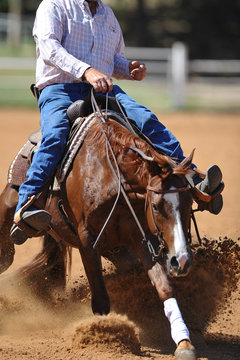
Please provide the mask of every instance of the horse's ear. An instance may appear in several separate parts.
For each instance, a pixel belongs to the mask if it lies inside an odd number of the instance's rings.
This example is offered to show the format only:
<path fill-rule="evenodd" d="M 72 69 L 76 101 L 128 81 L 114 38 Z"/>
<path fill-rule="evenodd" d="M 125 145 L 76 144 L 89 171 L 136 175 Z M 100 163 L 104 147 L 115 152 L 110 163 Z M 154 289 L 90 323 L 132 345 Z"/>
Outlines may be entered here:
<path fill-rule="evenodd" d="M 186 169 L 190 169 L 192 162 L 195 150 L 195 148 L 194 148 L 189 156 L 184 159 L 180 164 L 182 168 L 188 170 Z"/>

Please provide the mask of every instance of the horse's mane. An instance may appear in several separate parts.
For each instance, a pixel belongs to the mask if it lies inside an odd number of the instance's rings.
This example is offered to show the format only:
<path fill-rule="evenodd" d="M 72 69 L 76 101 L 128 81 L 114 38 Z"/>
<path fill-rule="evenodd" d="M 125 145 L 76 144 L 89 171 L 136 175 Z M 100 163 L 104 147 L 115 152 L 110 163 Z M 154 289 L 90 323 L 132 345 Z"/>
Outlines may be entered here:
<path fill-rule="evenodd" d="M 153 158 L 156 168 L 158 168 L 155 173 L 159 173 L 160 168 L 164 178 L 170 174 L 169 173 L 179 175 L 181 174 L 186 175 L 189 171 L 189 167 L 182 163 L 179 164 L 170 157 L 166 155 L 162 154 L 158 152 L 146 141 L 130 131 L 115 121 L 109 119 L 103 127 L 104 131 L 107 136 L 115 154 L 126 151 L 129 147 L 134 147 L 142 151 L 146 155 Z M 95 123 L 91 128 L 86 140 L 88 143 L 93 144 L 104 151 L 105 151 L 105 145 L 106 139 L 98 123 Z M 135 164 L 140 170 L 139 163 L 139 157 Z M 130 166 L 134 166 L 133 162 Z"/>

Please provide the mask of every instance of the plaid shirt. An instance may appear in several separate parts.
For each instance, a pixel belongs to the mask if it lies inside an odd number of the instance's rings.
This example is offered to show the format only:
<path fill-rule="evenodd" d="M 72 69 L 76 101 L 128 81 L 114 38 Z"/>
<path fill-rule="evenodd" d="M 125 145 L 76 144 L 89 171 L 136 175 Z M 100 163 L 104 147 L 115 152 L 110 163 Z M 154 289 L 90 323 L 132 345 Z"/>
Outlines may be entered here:
<path fill-rule="evenodd" d="M 124 42 L 121 30 L 118 22 L 111 9 L 100 0 L 98 2 L 96 13 L 93 18 L 86 0 L 43 0 L 40 5 L 37 11 L 33 30 L 33 34 L 36 44 L 37 63 L 36 68 L 36 86 L 41 89 L 48 85 L 56 83 L 69 83 L 81 81 L 81 78 L 86 69 L 91 66 L 108 76 L 112 76 L 119 78 L 129 79 L 129 62 L 124 56 Z"/>

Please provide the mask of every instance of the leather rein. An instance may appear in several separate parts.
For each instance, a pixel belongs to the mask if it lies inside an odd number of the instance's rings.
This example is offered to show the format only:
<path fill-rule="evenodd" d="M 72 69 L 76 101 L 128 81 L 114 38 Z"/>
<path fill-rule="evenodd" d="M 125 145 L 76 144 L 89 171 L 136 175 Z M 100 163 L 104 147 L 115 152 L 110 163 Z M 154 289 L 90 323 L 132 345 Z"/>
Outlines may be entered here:
<path fill-rule="evenodd" d="M 134 210 L 125 191 L 121 182 L 120 170 L 118 166 L 116 158 L 110 143 L 104 129 L 106 121 L 101 112 L 97 104 L 94 95 L 92 88 L 91 96 L 92 106 L 98 122 L 106 139 L 106 150 L 109 164 L 116 179 L 118 184 L 118 193 L 112 209 L 109 214 L 96 240 L 93 245 L 93 248 L 96 248 L 106 226 L 110 219 L 117 204 L 120 194 L 122 194 L 142 235 L 142 243 L 147 245 L 149 251 L 152 257 L 153 262 L 159 261 L 163 250 L 167 248 L 167 245 L 162 233 L 157 226 L 153 212 L 152 204 L 150 201 L 151 207 L 151 214 L 154 226 L 155 226 L 157 236 L 159 243 L 158 251 L 156 252 L 152 243 L 146 236 L 144 231 Z M 188 182 L 187 186 L 179 188 L 165 190 L 150 186 L 150 184 L 146 187 L 147 194 L 146 201 L 149 201 L 149 192 L 153 192 L 161 194 L 174 193 L 178 193 L 192 190 L 190 185 Z M 120 111 L 123 117 L 130 128 L 132 127 L 122 109 L 120 104 L 117 101 Z M 109 150 L 112 155 L 115 167 L 112 164 L 109 157 Z M 191 234 L 189 231 L 188 238 L 188 243 L 191 244 Z M 106 113 L 107 115 L 108 96 L 106 96 Z M 195 218 L 193 219 L 197 234 L 198 233 Z M 192 219 L 194 215 L 192 210 L 191 215 Z"/>

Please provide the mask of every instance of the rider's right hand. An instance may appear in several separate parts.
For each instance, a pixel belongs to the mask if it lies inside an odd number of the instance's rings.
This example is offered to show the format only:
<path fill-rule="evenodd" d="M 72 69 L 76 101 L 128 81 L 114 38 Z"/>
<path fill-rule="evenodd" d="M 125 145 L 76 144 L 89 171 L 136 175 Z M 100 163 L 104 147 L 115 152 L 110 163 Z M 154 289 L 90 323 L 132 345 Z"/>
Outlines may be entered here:
<path fill-rule="evenodd" d="M 93 87 L 96 92 L 103 92 L 103 93 L 107 92 L 111 92 L 113 88 L 113 84 L 111 78 L 107 76 L 95 69 L 91 67 L 84 72 L 82 79 L 85 81 L 89 82 Z"/>

